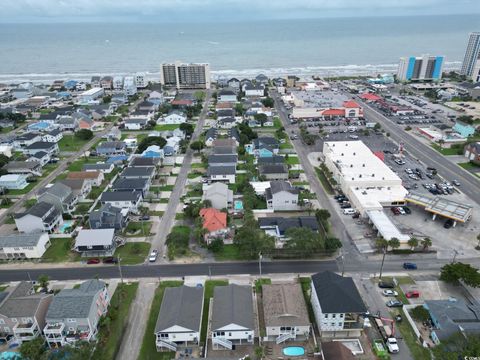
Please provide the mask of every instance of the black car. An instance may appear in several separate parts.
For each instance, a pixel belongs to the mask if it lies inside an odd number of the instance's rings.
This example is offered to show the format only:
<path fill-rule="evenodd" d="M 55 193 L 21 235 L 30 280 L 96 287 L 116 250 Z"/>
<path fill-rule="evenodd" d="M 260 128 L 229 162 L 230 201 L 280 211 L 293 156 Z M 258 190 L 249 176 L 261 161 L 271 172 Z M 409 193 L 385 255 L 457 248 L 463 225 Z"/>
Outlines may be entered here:
<path fill-rule="evenodd" d="M 448 219 L 444 224 L 444 228 L 447 229 L 451 228 L 453 226 L 454 222 L 452 219 Z"/>
<path fill-rule="evenodd" d="M 392 282 L 384 281 L 380 281 L 378 284 L 379 288 L 384 288 L 391 289 L 395 288 L 395 284 Z"/>
<path fill-rule="evenodd" d="M 411 214 L 411 209 L 410 208 L 405 206 L 404 208 L 403 206 L 403 210 L 407 213 L 405 214 Z"/>
<path fill-rule="evenodd" d="M 340 205 L 340 208 L 343 209 L 351 208 L 351 204 L 347 202 L 348 203 L 344 203 Z"/>
<path fill-rule="evenodd" d="M 103 263 L 108 264 L 116 264 L 118 263 L 118 259 L 115 257 L 107 257 L 103 259 Z"/>

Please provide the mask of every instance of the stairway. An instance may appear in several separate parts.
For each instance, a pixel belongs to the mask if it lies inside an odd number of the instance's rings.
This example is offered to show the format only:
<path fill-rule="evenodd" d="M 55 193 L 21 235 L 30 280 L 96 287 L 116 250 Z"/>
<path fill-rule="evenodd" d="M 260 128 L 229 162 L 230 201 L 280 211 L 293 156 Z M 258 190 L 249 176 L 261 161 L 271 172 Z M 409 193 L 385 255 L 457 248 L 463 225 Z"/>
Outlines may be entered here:
<path fill-rule="evenodd" d="M 287 334 L 282 334 L 277 337 L 276 340 L 276 344 L 279 344 L 285 342 L 287 340 L 296 338 L 294 337 L 296 336 L 292 333 L 285 333 Z"/>
<path fill-rule="evenodd" d="M 160 339 L 158 340 L 157 341 L 157 347 L 164 347 L 172 351 L 176 351 L 177 350 L 177 346 L 175 343 L 165 340 Z"/>
<path fill-rule="evenodd" d="M 217 337 L 213 337 L 212 339 L 212 343 L 215 344 L 220 345 L 230 350 L 232 350 L 233 346 L 233 343 L 230 341 L 226 339 Z"/>

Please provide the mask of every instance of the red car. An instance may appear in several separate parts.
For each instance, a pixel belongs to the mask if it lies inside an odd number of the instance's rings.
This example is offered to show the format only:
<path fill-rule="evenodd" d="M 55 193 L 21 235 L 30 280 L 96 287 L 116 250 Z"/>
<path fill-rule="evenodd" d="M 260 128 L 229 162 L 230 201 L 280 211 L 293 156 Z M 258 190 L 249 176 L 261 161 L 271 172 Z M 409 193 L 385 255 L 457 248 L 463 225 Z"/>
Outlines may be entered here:
<path fill-rule="evenodd" d="M 411 290 L 413 291 L 409 291 L 405 293 L 405 296 L 408 298 L 418 298 L 420 296 L 420 292 L 416 290 Z"/>
<path fill-rule="evenodd" d="M 98 264 L 100 263 L 100 259 L 98 258 L 92 258 L 88 260 L 87 263 L 88 264 Z"/>

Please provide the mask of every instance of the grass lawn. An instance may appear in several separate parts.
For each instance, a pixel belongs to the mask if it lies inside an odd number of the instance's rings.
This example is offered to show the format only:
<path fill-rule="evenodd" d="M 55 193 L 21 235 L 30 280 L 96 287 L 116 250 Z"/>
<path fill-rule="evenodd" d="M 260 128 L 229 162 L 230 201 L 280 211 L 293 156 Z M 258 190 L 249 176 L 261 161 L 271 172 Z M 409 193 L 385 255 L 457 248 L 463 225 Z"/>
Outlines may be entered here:
<path fill-rule="evenodd" d="M 480 171 L 480 166 L 475 164 L 476 163 L 470 162 L 466 162 L 464 163 L 458 163 L 459 166 L 467 170 L 471 170 L 472 169 Z"/>
<path fill-rule="evenodd" d="M 136 242 L 132 243 L 128 243 L 116 249 L 115 256 L 121 258 L 121 265 L 131 265 L 140 264 L 144 262 L 149 252 L 150 248 L 150 243 L 144 242 Z"/>
<path fill-rule="evenodd" d="M 149 315 L 139 355 L 137 359 L 140 360 L 171 360 L 174 356 L 174 352 L 157 352 L 155 344 L 155 339 L 154 332 L 157 319 L 163 298 L 164 292 L 167 287 L 178 287 L 182 285 L 183 281 L 163 281 L 157 288 L 154 296 Z"/>
<path fill-rule="evenodd" d="M 130 237 L 140 237 L 147 236 L 151 235 L 150 231 L 152 226 L 152 222 L 145 221 L 141 222 L 131 222 L 133 221 L 129 222 L 126 228 L 123 232 L 123 236 Z"/>
<path fill-rule="evenodd" d="M 84 140 L 80 139 L 74 135 L 64 135 L 62 139 L 58 142 L 59 149 L 61 152 L 64 151 L 71 151 L 69 152 L 79 151 L 85 144 L 89 142 L 89 140 Z"/>
<path fill-rule="evenodd" d="M 325 174 L 322 169 L 318 168 L 315 168 L 315 170 L 320 181 L 322 186 L 327 193 L 327 194 L 332 195 L 334 194 L 334 191 L 329 182 Z"/>
<path fill-rule="evenodd" d="M 28 183 L 28 185 L 23 189 L 9 189 L 7 193 L 9 195 L 21 195 L 25 194 L 29 192 L 36 186 L 38 182 L 31 182 L 33 183 Z"/>
<path fill-rule="evenodd" d="M 287 142 L 280 144 L 279 149 L 281 150 L 288 149 L 292 149 L 294 148 L 292 144 L 288 141 Z"/>
<path fill-rule="evenodd" d="M 452 155 L 459 155 L 459 152 L 458 148 L 452 147 L 451 148 L 441 147 L 440 145 L 436 144 L 431 144 L 432 148 L 433 148 L 443 155 L 447 156 Z"/>
<path fill-rule="evenodd" d="M 187 178 L 190 179 L 194 179 L 202 176 L 204 174 L 202 173 L 197 171 L 193 171 L 195 172 L 188 173 Z"/>
<path fill-rule="evenodd" d="M 163 185 L 165 186 L 160 186 L 159 189 L 161 191 L 173 191 L 174 187 L 174 185 Z"/>
<path fill-rule="evenodd" d="M 52 238 L 50 240 L 51 244 L 42 257 L 42 262 L 53 263 L 65 262 L 74 261 L 80 261 L 80 255 L 71 251 L 72 243 L 72 238 Z"/>
<path fill-rule="evenodd" d="M 311 283 L 311 279 L 307 277 L 301 277 L 303 278 L 299 278 L 299 280 L 307 307 L 308 312 L 311 323 L 315 323 L 315 317 L 312 306 L 310 300 Z"/>
<path fill-rule="evenodd" d="M 70 171 L 82 171 L 83 169 L 83 165 L 86 164 L 93 164 L 99 162 L 97 161 L 104 161 L 104 159 L 102 160 L 102 158 L 98 157 L 84 157 L 75 161 L 68 166 L 67 170 Z"/>
<path fill-rule="evenodd" d="M 277 129 L 281 128 L 283 126 L 281 121 L 278 117 L 274 117 L 273 122 L 274 124 L 274 128 Z"/>
<path fill-rule="evenodd" d="M 159 131 L 163 131 L 174 130 L 180 127 L 180 125 L 178 124 L 165 124 L 161 125 L 156 125 L 154 128 L 154 130 Z"/>
<path fill-rule="evenodd" d="M 219 261 L 240 260 L 245 260 L 245 256 L 242 255 L 239 251 L 238 247 L 234 244 L 227 244 L 222 247 L 222 250 L 216 253 L 214 253 L 215 260 Z"/>
<path fill-rule="evenodd" d="M 183 220 L 185 217 L 186 216 L 182 213 L 176 213 L 175 218 L 175 220 Z"/>
<path fill-rule="evenodd" d="M 164 211 L 161 211 L 149 210 L 148 215 L 153 216 L 162 216 L 164 215 Z"/>
<path fill-rule="evenodd" d="M 203 163 L 192 163 L 191 166 L 191 168 L 195 169 L 202 168 L 206 169 L 207 168 L 207 164 Z"/>
<path fill-rule="evenodd" d="M 168 204 L 169 200 L 168 198 L 161 198 L 159 201 L 159 203 Z"/>
<path fill-rule="evenodd" d="M 270 278 L 260 278 L 262 279 L 257 279 L 255 282 L 255 287 L 256 293 L 262 293 L 262 285 L 269 285 L 272 283 Z"/>
<path fill-rule="evenodd" d="M 112 360 L 116 357 L 122 341 L 121 341 L 127 326 L 128 317 L 131 304 L 135 298 L 138 287 L 138 283 L 133 283 L 129 284 L 118 284 L 114 294 L 113 294 L 107 316 L 112 315 L 109 325 L 107 326 L 100 327 L 99 334 L 99 342 L 94 353 L 92 358 L 97 359 Z"/>
<path fill-rule="evenodd" d="M 287 164 L 289 165 L 293 165 L 300 164 L 298 157 L 299 156 L 289 156 L 287 160 L 286 161 Z"/>
<path fill-rule="evenodd" d="M 209 307 L 210 300 L 213 296 L 215 286 L 224 286 L 228 285 L 228 280 L 205 280 L 204 299 L 203 312 L 204 316 L 202 316 L 201 332 L 200 337 L 201 342 L 204 346 L 206 344 L 207 334 Z"/>
<path fill-rule="evenodd" d="M 57 168 L 58 164 L 53 163 L 51 164 L 46 164 L 42 169 L 42 174 L 41 178 L 44 178 L 52 172 Z"/>

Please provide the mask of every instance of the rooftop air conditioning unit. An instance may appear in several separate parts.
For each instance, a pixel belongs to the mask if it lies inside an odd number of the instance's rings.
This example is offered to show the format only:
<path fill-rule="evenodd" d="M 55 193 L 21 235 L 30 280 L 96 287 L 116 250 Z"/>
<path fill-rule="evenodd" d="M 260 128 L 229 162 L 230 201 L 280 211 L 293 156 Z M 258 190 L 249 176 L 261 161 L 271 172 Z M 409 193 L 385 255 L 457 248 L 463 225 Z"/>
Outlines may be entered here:
<path fill-rule="evenodd" d="M 375 177 L 375 174 L 372 174 L 372 177 Z"/>

